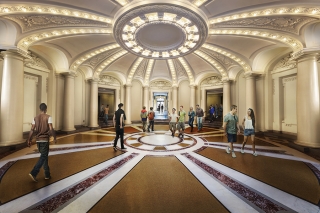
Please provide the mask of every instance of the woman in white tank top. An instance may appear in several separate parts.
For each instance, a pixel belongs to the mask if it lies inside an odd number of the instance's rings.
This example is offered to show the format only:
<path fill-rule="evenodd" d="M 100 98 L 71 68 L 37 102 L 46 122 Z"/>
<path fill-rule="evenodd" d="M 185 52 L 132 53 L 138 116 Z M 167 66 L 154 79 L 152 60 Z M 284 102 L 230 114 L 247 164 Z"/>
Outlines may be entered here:
<path fill-rule="evenodd" d="M 244 131 L 244 141 L 242 144 L 241 153 L 244 153 L 244 148 L 248 138 L 248 136 L 251 136 L 252 145 L 253 155 L 256 156 L 257 156 L 257 153 L 255 151 L 255 117 L 254 112 L 250 107 L 247 112 L 247 114 L 244 118 L 242 124 Z"/>

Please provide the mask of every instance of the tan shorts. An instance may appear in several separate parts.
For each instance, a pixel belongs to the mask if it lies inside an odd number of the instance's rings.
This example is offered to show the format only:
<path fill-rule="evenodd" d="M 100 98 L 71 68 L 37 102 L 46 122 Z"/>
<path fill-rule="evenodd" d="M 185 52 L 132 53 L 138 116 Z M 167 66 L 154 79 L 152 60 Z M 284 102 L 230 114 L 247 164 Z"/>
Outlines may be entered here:
<path fill-rule="evenodd" d="M 178 130 L 183 129 L 181 130 L 185 130 L 185 123 L 183 122 L 178 122 L 177 127 Z"/>
<path fill-rule="evenodd" d="M 169 125 L 169 129 L 171 130 L 172 128 L 175 132 L 176 128 L 176 122 L 170 122 Z"/>

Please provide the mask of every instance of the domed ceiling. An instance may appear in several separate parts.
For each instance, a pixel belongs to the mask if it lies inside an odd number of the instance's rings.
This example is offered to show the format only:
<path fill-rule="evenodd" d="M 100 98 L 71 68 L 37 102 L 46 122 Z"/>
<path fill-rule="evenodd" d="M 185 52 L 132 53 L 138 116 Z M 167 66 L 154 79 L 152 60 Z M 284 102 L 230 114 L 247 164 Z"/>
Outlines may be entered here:
<path fill-rule="evenodd" d="M 319 21 L 320 13 L 320 2 L 312 0 L 301 1 L 289 0 L 206 0 L 182 0 L 178 1 L 158 0 L 148 1 L 112 0 L 97 0 L 93 1 L 81 0 L 53 0 L 49 1 L 33 0 L 11 0 L 0 4 L 0 23 L 5 26 L 14 25 L 18 32 L 15 44 L 10 46 L 0 42 L 1 49 L 16 48 L 24 55 L 34 54 L 50 65 L 55 72 L 81 71 L 85 73 L 86 78 L 98 78 L 104 75 L 112 75 L 121 78 L 123 84 L 130 84 L 134 79 L 139 80 L 144 86 L 156 79 L 165 79 L 171 81 L 173 85 L 178 85 L 180 81 L 187 80 L 191 85 L 199 83 L 200 79 L 211 76 L 217 76 L 221 79 L 233 79 L 238 71 L 243 71 L 247 73 L 260 72 L 255 65 L 262 54 L 272 50 L 281 56 L 290 53 L 297 53 L 305 47 L 303 39 L 303 28 L 309 24 Z M 56 60 L 49 60 L 54 56 Z M 270 60 L 274 57 L 269 55 Z"/>

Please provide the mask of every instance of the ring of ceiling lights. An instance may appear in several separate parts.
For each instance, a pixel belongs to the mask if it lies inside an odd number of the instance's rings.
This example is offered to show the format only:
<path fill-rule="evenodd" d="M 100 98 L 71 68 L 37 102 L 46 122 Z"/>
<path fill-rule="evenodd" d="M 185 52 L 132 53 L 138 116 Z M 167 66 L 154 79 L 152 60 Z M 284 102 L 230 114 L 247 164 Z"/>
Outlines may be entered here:
<path fill-rule="evenodd" d="M 154 4 L 150 5 L 140 6 L 132 9 L 120 15 L 115 22 L 114 27 L 114 35 L 116 40 L 123 48 L 136 55 L 144 58 L 161 59 L 177 58 L 183 56 L 192 52 L 201 46 L 205 42 L 208 31 L 206 21 L 196 13 L 191 10 L 181 6 L 166 4 Z M 156 27 L 161 25 L 161 28 Z"/>

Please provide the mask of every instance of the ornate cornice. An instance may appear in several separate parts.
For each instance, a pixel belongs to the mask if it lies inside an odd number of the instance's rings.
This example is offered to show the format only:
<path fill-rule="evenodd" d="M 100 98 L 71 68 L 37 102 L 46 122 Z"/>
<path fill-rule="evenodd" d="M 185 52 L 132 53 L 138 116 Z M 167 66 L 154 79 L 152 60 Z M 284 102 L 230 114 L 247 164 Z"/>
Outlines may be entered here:
<path fill-rule="evenodd" d="M 81 18 L 69 17 L 60 15 L 12 15 L 10 16 L 4 16 L 4 18 L 9 19 L 19 24 L 21 28 L 23 33 L 25 32 L 29 32 L 29 31 L 42 29 L 50 27 L 76 27 L 74 26 L 81 27 L 104 27 L 109 28 L 113 26 L 109 23 L 103 23 L 98 21 L 85 19 Z"/>
<path fill-rule="evenodd" d="M 174 59 L 173 62 L 175 68 L 176 74 L 178 78 L 178 79 L 183 77 L 187 77 L 187 74 L 184 68 L 180 62 L 178 60 Z"/>
<path fill-rule="evenodd" d="M 172 86 L 171 82 L 162 80 L 158 80 L 160 81 L 155 81 L 151 82 L 149 86 L 151 90 L 152 89 L 156 89 L 163 90 L 171 89 L 172 87 Z"/>
<path fill-rule="evenodd" d="M 148 62 L 147 58 L 146 60 L 145 58 L 139 65 L 134 75 L 134 76 L 138 78 L 143 79 L 144 75 L 145 77 L 145 72 L 147 68 Z"/>
<path fill-rule="evenodd" d="M 276 71 L 280 71 L 292 69 L 297 67 L 297 62 L 292 60 L 290 60 L 290 55 L 289 55 L 285 57 L 280 60 L 275 66 L 273 70 Z"/>
<path fill-rule="evenodd" d="M 315 18 L 307 17 L 296 16 L 278 17 L 271 16 L 273 17 L 259 17 L 242 19 L 236 20 L 232 20 L 220 23 L 216 23 L 211 25 L 210 28 L 223 28 L 228 27 L 226 28 L 235 27 L 260 28 L 270 29 L 284 31 L 292 33 L 299 35 L 299 30 L 300 32 L 301 27 L 310 22 L 317 20 L 319 20 Z"/>
<path fill-rule="evenodd" d="M 24 62 L 24 66 L 31 68 L 39 68 L 48 70 L 48 68 L 46 64 L 44 63 L 42 59 L 31 53 L 31 55 L 30 53 L 31 58 L 25 59 Z"/>
<path fill-rule="evenodd" d="M 209 77 L 205 79 L 201 82 L 201 86 L 218 86 L 223 85 L 223 81 L 222 81 L 221 77 L 217 76 L 211 76 L 213 77 Z"/>
<path fill-rule="evenodd" d="M 98 81 L 99 84 L 113 86 L 121 86 L 121 83 L 115 78 L 111 76 L 107 75 L 104 75 L 100 76 L 100 77 Z"/>
<path fill-rule="evenodd" d="M 202 48 L 199 49 L 204 52 L 210 56 L 225 67 L 227 69 L 232 66 L 236 64 L 235 62 L 228 57 L 224 55 L 217 52 L 212 51 L 208 51 L 208 49 Z"/>
<path fill-rule="evenodd" d="M 85 65 L 91 67 L 93 69 L 95 69 L 101 62 L 102 61 L 106 59 L 112 55 L 117 52 L 122 48 L 119 47 L 117 48 L 108 50 L 108 51 L 100 53 L 99 55 L 99 53 L 91 58 L 90 58 L 82 63 L 81 65 Z M 90 53 L 89 55 L 91 55 Z"/>

